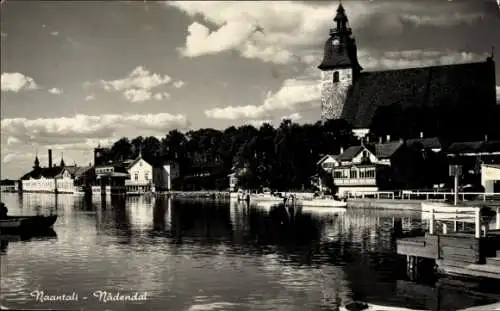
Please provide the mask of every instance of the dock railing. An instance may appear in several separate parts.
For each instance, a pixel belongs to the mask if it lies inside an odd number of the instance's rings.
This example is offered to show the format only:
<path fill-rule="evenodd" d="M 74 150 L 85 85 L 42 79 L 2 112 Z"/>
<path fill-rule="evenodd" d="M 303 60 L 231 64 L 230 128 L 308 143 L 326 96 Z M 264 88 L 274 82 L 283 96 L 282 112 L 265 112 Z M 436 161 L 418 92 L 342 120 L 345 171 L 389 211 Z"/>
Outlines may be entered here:
<path fill-rule="evenodd" d="M 480 207 L 470 207 L 465 210 L 462 208 L 458 208 L 454 210 L 449 210 L 447 211 L 431 209 L 428 211 L 423 211 L 423 213 L 430 213 L 428 226 L 429 234 L 433 234 L 436 232 L 437 226 L 441 225 L 442 227 L 441 233 L 445 235 L 448 233 L 448 223 L 449 221 L 453 222 L 453 232 L 465 231 L 463 227 L 459 231 L 458 225 L 459 221 L 463 224 L 468 223 L 474 223 L 474 234 L 475 238 L 485 237 L 488 233 L 490 224 L 490 221 L 483 219 Z M 496 220 L 495 229 L 500 231 L 500 208 L 496 208 Z"/>
<path fill-rule="evenodd" d="M 454 191 L 438 191 L 404 190 L 394 190 L 392 191 L 359 192 L 351 192 L 347 193 L 347 198 L 357 198 L 366 199 L 364 198 L 378 199 L 421 200 L 440 200 L 445 201 L 454 197 Z M 474 197 L 478 200 L 486 201 L 491 200 L 495 200 L 500 201 L 500 193 L 496 192 L 458 192 L 457 197 L 463 201 L 468 197 Z"/>

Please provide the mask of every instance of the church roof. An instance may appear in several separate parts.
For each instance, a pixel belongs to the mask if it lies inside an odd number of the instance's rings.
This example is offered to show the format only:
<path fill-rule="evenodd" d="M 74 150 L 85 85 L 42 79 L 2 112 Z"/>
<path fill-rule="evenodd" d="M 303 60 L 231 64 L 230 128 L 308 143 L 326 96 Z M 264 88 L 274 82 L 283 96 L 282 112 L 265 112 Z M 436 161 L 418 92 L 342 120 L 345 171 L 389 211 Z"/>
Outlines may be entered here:
<path fill-rule="evenodd" d="M 409 107 L 432 108 L 447 106 L 451 108 L 464 107 L 478 104 L 487 106 L 496 102 L 495 87 L 495 66 L 492 60 L 483 62 L 426 67 L 361 73 L 349 91 L 341 116 L 348 121 L 356 128 L 370 128 L 374 116 L 378 108 L 385 106 L 398 105 L 405 109 Z"/>

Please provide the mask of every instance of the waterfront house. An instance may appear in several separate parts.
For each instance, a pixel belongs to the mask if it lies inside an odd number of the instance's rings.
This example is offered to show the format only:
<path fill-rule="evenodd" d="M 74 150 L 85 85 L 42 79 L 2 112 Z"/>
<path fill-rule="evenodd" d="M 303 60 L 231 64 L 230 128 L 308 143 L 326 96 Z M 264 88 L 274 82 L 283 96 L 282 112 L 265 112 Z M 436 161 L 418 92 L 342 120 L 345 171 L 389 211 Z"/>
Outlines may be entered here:
<path fill-rule="evenodd" d="M 418 182 L 417 171 L 421 165 L 419 161 L 419 153 L 412 149 L 407 147 L 404 141 L 391 141 L 389 136 L 386 142 L 374 144 L 362 142 L 360 146 L 352 146 L 348 148 L 335 159 L 340 163 L 332 171 L 334 185 L 337 187 L 339 196 L 344 196 L 349 193 L 373 192 L 383 190 L 389 190 L 402 189 L 415 186 Z"/>
<path fill-rule="evenodd" d="M 49 162 L 47 167 L 41 167 L 38 156 L 36 156 L 32 170 L 21 177 L 19 183 L 20 189 L 18 190 L 25 192 L 38 192 L 61 193 L 72 193 L 75 191 L 74 182 L 69 171 L 73 170 L 76 166 L 66 166 L 62 158 L 59 166 L 56 165 L 52 166 L 52 152 L 49 148 L 48 155 Z"/>
<path fill-rule="evenodd" d="M 500 165 L 496 164 L 483 164 L 481 168 L 481 184 L 484 188 L 486 193 L 500 193 Z"/>
<path fill-rule="evenodd" d="M 238 179 L 236 173 L 234 172 L 228 175 L 229 181 L 229 191 L 231 192 L 235 192 L 237 188 Z"/>
<path fill-rule="evenodd" d="M 139 153 L 139 156 L 128 164 L 127 171 L 130 177 L 124 182 L 127 189 L 127 193 L 138 193 L 162 191 L 168 191 L 172 189 L 172 180 L 179 176 L 179 166 L 175 163 L 158 160 L 146 160 L 142 157 L 142 153 Z"/>
<path fill-rule="evenodd" d="M 324 170 L 328 172 L 330 172 L 332 171 L 334 167 L 336 167 L 340 165 L 340 163 L 337 159 L 338 156 L 336 155 L 332 155 L 326 154 L 328 155 L 324 155 L 317 163 L 317 166 L 321 167 Z M 340 153 L 344 153 L 342 149 Z"/>
<path fill-rule="evenodd" d="M 493 141 L 489 140 L 486 135 L 483 141 L 461 142 L 455 142 L 448 147 L 446 151 L 450 164 L 463 165 L 461 180 L 461 184 L 468 184 L 479 185 L 481 182 L 481 167 L 483 163 L 488 165 L 495 164 L 500 164 L 500 140 Z"/>
<path fill-rule="evenodd" d="M 5 179 L 0 181 L 0 192 L 17 192 L 18 189 L 17 184 L 15 180 L 14 180 Z"/>
<path fill-rule="evenodd" d="M 94 167 L 97 187 L 92 187 L 92 191 L 96 193 L 106 194 L 119 193 L 125 193 L 125 180 L 129 178 L 129 174 L 128 173 L 125 165 L 120 162 L 116 162 L 108 161 L 108 163 L 103 163 L 102 161 L 100 165 Z"/>

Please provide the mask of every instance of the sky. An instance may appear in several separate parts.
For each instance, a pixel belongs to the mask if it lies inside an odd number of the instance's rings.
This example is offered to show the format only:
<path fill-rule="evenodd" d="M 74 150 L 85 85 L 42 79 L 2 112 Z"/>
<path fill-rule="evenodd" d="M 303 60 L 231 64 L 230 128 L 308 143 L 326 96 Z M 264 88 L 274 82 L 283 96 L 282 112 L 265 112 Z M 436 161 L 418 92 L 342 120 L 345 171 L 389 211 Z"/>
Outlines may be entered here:
<path fill-rule="evenodd" d="M 52 148 L 55 164 L 63 156 L 66 164 L 88 165 L 93 159 L 93 148 L 99 144 L 105 147 L 121 137 L 150 136 L 162 137 L 171 129 L 225 128 L 232 125 L 272 123 L 277 126 L 284 117 L 300 123 L 315 122 L 320 118 L 319 66 L 322 56 L 322 49 L 338 5 L 338 1 L 244 1 L 200 2 L 180 1 L 159 2 L 141 1 L 6 1 L 1 3 L 1 178 L 18 178 L 32 167 L 35 155 L 39 156 L 42 166 L 47 164 L 47 149 Z M 344 6 L 358 46 L 358 57 L 365 71 L 369 71 L 482 61 L 493 52 L 495 61 L 500 59 L 500 10 L 496 0 L 343 0 Z M 497 92 L 500 96 L 500 67 L 496 64 Z"/>

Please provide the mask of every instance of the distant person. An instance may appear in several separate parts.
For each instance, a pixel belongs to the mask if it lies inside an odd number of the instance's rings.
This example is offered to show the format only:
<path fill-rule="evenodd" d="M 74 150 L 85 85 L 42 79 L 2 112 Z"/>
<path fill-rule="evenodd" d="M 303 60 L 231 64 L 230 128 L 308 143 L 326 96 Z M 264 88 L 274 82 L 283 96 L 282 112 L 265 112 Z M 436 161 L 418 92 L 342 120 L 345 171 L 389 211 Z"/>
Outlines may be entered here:
<path fill-rule="evenodd" d="M 7 218 L 8 210 L 8 209 L 4 203 L 2 202 L 0 202 L 0 219 L 4 219 Z"/>

